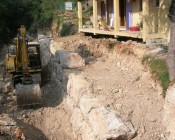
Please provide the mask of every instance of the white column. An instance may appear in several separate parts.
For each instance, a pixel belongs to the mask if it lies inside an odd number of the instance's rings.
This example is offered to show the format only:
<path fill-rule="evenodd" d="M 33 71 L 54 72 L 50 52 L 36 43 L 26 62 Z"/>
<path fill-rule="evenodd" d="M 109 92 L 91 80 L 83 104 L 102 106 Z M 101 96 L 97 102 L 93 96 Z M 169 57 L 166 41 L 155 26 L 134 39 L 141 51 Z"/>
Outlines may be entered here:
<path fill-rule="evenodd" d="M 142 10 L 143 8 L 142 14 L 143 18 L 142 16 L 143 20 L 143 27 L 142 36 L 144 41 L 146 41 L 147 37 L 148 37 L 149 27 L 149 15 L 150 17 L 149 12 L 149 0 L 143 0 L 142 3 L 142 8 L 143 6 Z"/>
<path fill-rule="evenodd" d="M 94 34 L 96 33 L 98 26 L 97 28 L 98 24 L 98 18 L 97 13 L 98 15 L 97 10 L 97 0 L 93 0 L 93 22 Z"/>
<path fill-rule="evenodd" d="M 118 32 L 119 30 L 120 25 L 120 21 L 119 8 L 119 0 L 113 0 L 114 6 L 114 28 L 115 32 Z"/>
<path fill-rule="evenodd" d="M 82 2 L 80 1 L 78 1 L 78 15 L 79 29 L 79 33 L 82 28 Z"/>

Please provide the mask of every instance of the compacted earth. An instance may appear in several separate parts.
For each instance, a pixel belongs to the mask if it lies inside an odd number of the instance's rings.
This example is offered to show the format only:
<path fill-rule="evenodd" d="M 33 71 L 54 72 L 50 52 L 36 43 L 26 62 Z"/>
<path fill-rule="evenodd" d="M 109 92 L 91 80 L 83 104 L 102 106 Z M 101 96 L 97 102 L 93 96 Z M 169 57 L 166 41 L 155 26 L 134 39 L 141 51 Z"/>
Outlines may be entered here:
<path fill-rule="evenodd" d="M 106 38 L 96 39 L 79 35 L 60 38 L 55 38 L 54 42 L 62 43 L 63 50 L 79 52 L 81 56 L 85 59 L 86 65 L 85 67 L 75 70 L 76 69 L 64 70 L 68 73 L 73 73 L 77 72 L 82 74 L 89 81 L 93 83 L 95 97 L 99 99 L 104 106 L 114 111 L 126 122 L 131 122 L 133 126 L 137 131 L 136 137 L 133 140 L 161 140 L 165 139 L 164 133 L 165 129 L 162 123 L 164 99 L 161 94 L 161 89 L 156 87 L 153 79 L 147 67 L 142 65 L 140 57 L 134 54 L 134 50 L 117 51 L 114 47 L 121 48 L 122 44 L 116 40 L 118 39 L 104 39 Z M 51 140 L 74 140 L 74 136 L 70 120 L 71 113 L 68 108 L 66 102 L 66 92 L 63 98 L 61 95 L 62 89 L 67 84 L 63 79 L 63 84 L 56 93 L 53 86 L 52 80 L 48 81 L 42 88 L 43 94 L 43 103 L 40 108 L 21 109 L 17 108 L 15 100 L 15 91 L 5 92 L 1 91 L 0 97 L 0 115 L 3 116 L 7 115 L 15 121 L 14 130 L 18 125 L 22 130 L 27 140 L 42 140 L 46 139 Z M 10 139 L 10 132 L 5 132 L 0 135 L 0 140 Z M 4 68 L 3 63 L 6 54 L 5 50 L 1 52 L 1 72 Z M 145 46 L 139 43 L 130 41 L 131 42 L 122 42 L 126 45 L 137 45 L 140 47 Z M 10 82 L 10 75 L 7 75 L 7 79 L 5 81 L 1 80 L 2 85 Z M 50 74 L 53 71 L 45 71 Z M 0 126 L 1 130 L 4 126 Z"/>

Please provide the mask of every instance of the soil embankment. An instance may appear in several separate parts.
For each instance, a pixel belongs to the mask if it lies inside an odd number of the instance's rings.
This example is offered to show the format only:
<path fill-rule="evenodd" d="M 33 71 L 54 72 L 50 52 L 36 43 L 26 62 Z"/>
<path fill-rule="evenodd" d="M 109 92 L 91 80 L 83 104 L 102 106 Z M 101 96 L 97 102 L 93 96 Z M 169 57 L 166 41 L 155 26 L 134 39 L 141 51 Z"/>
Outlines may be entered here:
<path fill-rule="evenodd" d="M 43 103 L 41 108 L 36 109 L 16 110 L 15 100 L 3 103 L 1 107 L 5 111 L 2 113 L 7 113 L 18 119 L 29 126 L 34 127 L 39 131 L 32 129 L 30 130 L 37 133 L 37 138 L 32 138 L 39 140 L 38 138 L 52 140 L 50 139 L 59 140 L 73 140 L 74 136 L 70 119 L 72 115 L 70 110 L 68 109 L 66 101 L 67 95 L 67 88 L 68 74 L 73 73 L 80 74 L 93 84 L 95 98 L 97 98 L 105 108 L 112 110 L 126 122 L 131 122 L 137 131 L 137 134 L 134 140 L 150 140 L 165 139 L 164 136 L 165 129 L 162 123 L 164 100 L 159 89 L 155 87 L 155 84 L 148 69 L 142 65 L 140 60 L 141 56 L 136 55 L 139 54 L 146 53 L 146 47 L 139 43 L 129 41 L 122 44 L 114 39 L 94 39 L 90 37 L 86 37 L 79 35 L 61 38 L 57 38 L 55 41 L 47 40 L 47 42 L 43 42 L 42 49 L 44 50 L 42 55 L 43 59 L 45 73 L 43 73 L 46 78 L 42 88 L 43 92 Z M 71 69 L 63 68 L 61 69 L 58 67 L 59 61 L 57 60 L 58 50 L 71 51 L 78 53 L 85 61 L 86 66 L 76 69 Z M 21 123 L 20 124 L 26 132 L 26 137 L 30 138 L 30 134 L 26 131 L 27 127 Z M 10 93 L 8 96 L 12 96 Z"/>

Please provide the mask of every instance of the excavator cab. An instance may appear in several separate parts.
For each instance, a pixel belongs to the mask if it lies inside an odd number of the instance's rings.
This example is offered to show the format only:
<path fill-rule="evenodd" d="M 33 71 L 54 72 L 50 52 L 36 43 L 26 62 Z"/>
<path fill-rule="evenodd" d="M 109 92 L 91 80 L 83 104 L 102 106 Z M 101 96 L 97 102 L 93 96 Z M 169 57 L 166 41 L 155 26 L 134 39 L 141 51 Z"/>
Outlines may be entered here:
<path fill-rule="evenodd" d="M 41 67 L 40 52 L 40 46 L 38 42 L 28 42 L 27 47 L 28 54 L 29 66 L 28 64 L 29 68 L 29 71 L 33 72 L 36 71 L 41 71 Z"/>

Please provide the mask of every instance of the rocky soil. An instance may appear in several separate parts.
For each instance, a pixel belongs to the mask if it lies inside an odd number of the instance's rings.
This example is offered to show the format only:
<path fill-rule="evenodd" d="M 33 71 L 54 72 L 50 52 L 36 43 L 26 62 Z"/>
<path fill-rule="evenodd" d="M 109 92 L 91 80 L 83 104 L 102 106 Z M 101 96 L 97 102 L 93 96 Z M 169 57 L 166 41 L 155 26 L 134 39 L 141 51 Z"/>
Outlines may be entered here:
<path fill-rule="evenodd" d="M 136 130 L 137 134 L 133 140 L 165 140 L 165 129 L 162 123 L 164 99 L 161 94 L 161 89 L 154 81 L 148 69 L 141 64 L 141 57 L 155 49 L 156 48 L 150 48 L 145 45 L 131 41 L 121 43 L 114 39 L 95 39 L 90 37 L 86 37 L 82 35 L 77 35 L 61 38 L 56 38 L 55 41 L 51 41 L 52 46 L 49 51 L 47 63 L 44 75 L 47 80 L 45 82 L 42 88 L 43 94 L 43 102 L 42 107 L 29 109 L 17 109 L 15 98 L 15 91 L 9 91 L 7 92 L 1 91 L 0 96 L 0 115 L 8 114 L 11 118 L 15 119 L 16 124 L 13 126 L 14 130 L 17 126 L 21 127 L 26 138 L 32 140 L 42 140 L 46 139 L 51 140 L 75 140 L 74 136 L 71 122 L 70 124 L 71 112 L 67 106 L 66 100 L 67 94 L 67 86 L 68 74 L 73 73 L 80 74 L 93 84 L 94 90 L 94 95 L 106 109 L 112 110 L 126 122 L 130 122 Z M 62 78 L 60 78 L 59 84 L 55 85 L 53 78 L 54 74 L 52 65 L 56 60 L 59 49 L 66 51 L 73 51 L 79 54 L 84 60 L 86 65 L 83 67 L 74 69 L 62 68 Z M 9 133 L 3 133 L 2 139 L 11 139 L 3 135 L 13 135 Z M 9 83 L 10 75 L 8 80 L 1 81 L 1 85 Z M 4 52 L 1 56 L 5 55 Z M 2 56 L 1 63 L 3 60 Z"/>

